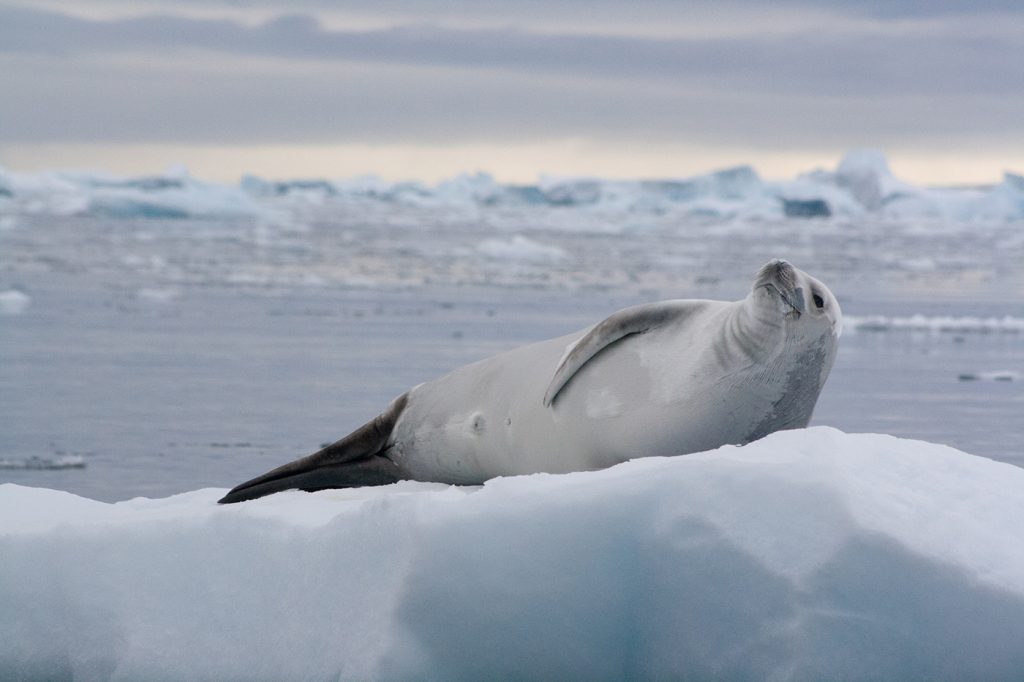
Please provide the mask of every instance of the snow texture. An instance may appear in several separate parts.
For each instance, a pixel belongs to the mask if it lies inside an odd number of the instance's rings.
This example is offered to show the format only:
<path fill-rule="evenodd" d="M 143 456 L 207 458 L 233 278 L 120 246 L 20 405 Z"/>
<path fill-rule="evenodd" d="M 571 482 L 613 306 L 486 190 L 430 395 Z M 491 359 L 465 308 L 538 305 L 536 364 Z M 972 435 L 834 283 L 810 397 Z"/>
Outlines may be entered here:
<path fill-rule="evenodd" d="M 775 434 L 753 444 L 682 457 L 641 459 L 599 472 L 497 479 L 474 489 L 408 482 L 381 488 L 284 494 L 224 508 L 213 503 L 224 491 L 208 489 L 164 498 L 105 504 L 52 490 L 0 485 L 0 679 L 352 680 L 357 679 L 1019 679 L 1024 659 L 1024 470 L 941 446 L 871 434 L 850 435 L 821 427 Z"/>

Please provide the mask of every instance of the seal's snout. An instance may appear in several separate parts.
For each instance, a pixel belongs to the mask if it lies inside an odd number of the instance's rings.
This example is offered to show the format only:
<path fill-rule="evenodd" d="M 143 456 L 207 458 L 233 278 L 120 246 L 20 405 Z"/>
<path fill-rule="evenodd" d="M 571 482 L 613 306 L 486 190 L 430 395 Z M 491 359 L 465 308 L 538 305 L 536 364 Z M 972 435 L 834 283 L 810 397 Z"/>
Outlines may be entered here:
<path fill-rule="evenodd" d="M 766 264 L 762 269 L 760 275 L 766 280 L 765 283 L 780 284 L 786 287 L 791 288 L 795 284 L 797 276 L 796 269 L 787 261 L 783 259 L 774 259 Z"/>
<path fill-rule="evenodd" d="M 806 302 L 803 287 L 798 286 L 799 277 L 797 269 L 784 259 L 772 259 L 761 268 L 755 281 L 755 289 L 763 287 L 775 292 L 794 311 L 799 315 L 806 312 Z"/>

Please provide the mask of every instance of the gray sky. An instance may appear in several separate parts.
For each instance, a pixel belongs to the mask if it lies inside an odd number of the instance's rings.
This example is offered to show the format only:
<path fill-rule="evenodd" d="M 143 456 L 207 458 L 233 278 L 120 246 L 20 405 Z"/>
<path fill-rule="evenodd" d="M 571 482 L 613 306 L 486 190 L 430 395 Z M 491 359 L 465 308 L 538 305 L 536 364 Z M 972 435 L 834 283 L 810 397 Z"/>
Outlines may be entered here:
<path fill-rule="evenodd" d="M 0 0 L 0 164 L 17 169 L 75 166 L 133 173 L 157 171 L 169 163 L 184 163 L 200 176 L 233 179 L 246 170 L 269 176 L 378 174 L 431 180 L 478 167 L 510 180 L 528 180 L 541 173 L 629 176 L 680 176 L 747 161 L 769 176 L 789 175 L 816 165 L 833 165 L 846 148 L 865 146 L 886 149 L 898 174 L 922 182 L 991 181 L 1005 169 L 1024 170 L 1024 2 L 962 2 L 614 2 L 603 0 L 492 2 L 386 1 L 370 3 L 260 0 L 113 0 L 90 2 Z"/>

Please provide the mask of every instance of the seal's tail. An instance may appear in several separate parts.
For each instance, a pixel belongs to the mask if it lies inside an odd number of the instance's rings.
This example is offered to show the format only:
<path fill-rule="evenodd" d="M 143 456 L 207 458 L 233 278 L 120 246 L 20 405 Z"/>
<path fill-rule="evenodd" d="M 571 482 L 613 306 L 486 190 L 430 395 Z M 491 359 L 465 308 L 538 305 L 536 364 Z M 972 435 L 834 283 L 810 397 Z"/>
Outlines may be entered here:
<path fill-rule="evenodd" d="M 402 478 L 400 468 L 383 454 L 388 439 L 407 401 L 407 393 L 392 402 L 387 410 L 347 436 L 313 454 L 291 462 L 233 488 L 217 503 L 226 504 L 249 500 L 289 489 L 299 489 L 311 492 L 324 489 L 384 485 L 396 482 Z"/>

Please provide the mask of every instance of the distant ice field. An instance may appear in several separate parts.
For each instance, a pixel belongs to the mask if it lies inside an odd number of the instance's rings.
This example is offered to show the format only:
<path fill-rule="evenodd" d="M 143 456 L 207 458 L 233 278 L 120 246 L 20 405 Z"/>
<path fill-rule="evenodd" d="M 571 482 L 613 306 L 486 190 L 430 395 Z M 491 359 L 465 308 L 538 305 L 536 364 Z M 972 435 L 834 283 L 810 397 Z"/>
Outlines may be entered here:
<path fill-rule="evenodd" d="M 862 159 L 841 173 L 800 178 L 801 201 L 831 200 L 828 216 L 815 203 L 786 209 L 780 189 L 739 172 L 671 185 L 548 183 L 532 194 L 470 177 L 429 191 L 397 186 L 256 183 L 220 189 L 186 178 L 117 179 L 33 177 L 0 174 L 0 481 L 55 488 L 106 501 L 232 485 L 348 433 L 409 387 L 497 351 L 586 327 L 625 305 L 666 298 L 741 299 L 760 264 L 781 256 L 829 284 L 848 318 L 836 365 L 812 422 L 851 431 L 881 432 L 947 444 L 968 452 L 1024 466 L 1024 215 L 1024 185 L 1012 176 L 996 188 L 934 192 L 911 189 Z"/>

